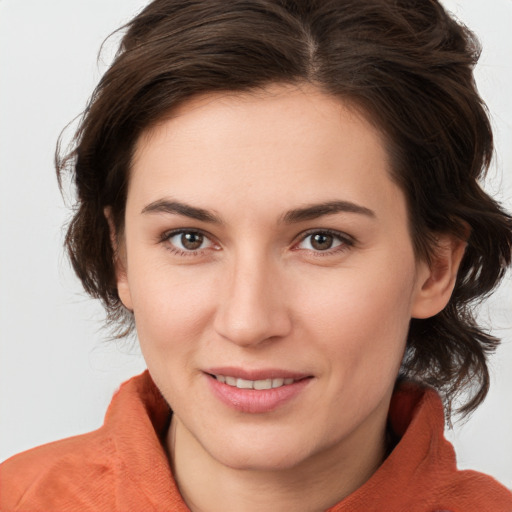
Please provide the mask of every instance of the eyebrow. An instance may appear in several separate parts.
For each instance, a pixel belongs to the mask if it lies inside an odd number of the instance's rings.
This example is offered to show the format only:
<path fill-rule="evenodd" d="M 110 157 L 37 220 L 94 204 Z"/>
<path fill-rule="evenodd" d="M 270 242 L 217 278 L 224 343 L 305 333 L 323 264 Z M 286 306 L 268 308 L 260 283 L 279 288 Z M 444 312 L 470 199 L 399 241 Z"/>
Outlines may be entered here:
<path fill-rule="evenodd" d="M 291 224 L 315 219 L 322 216 L 331 215 L 338 213 L 352 213 L 364 215 L 371 218 L 375 218 L 376 216 L 374 211 L 368 208 L 349 201 L 330 201 L 327 202 L 309 205 L 299 208 L 293 209 L 287 212 L 281 217 L 281 221 L 287 224 Z M 216 224 L 224 224 L 220 217 L 208 210 L 196 207 L 178 201 L 161 199 L 151 203 L 143 208 L 141 214 L 152 213 L 163 213 L 180 215 L 204 222 Z"/>
<path fill-rule="evenodd" d="M 322 203 L 309 205 L 288 211 L 282 218 L 283 222 L 291 224 L 315 219 L 322 216 L 335 214 L 338 213 L 351 213 L 360 214 L 372 218 L 376 218 L 376 215 L 374 211 L 368 208 L 349 201 L 331 201 Z"/>
<path fill-rule="evenodd" d="M 222 224 L 221 218 L 207 210 L 200 208 L 191 206 L 181 202 L 170 200 L 161 199 L 153 202 L 143 208 L 142 213 L 164 213 L 181 215 L 187 217 L 200 221 L 216 224 Z"/>

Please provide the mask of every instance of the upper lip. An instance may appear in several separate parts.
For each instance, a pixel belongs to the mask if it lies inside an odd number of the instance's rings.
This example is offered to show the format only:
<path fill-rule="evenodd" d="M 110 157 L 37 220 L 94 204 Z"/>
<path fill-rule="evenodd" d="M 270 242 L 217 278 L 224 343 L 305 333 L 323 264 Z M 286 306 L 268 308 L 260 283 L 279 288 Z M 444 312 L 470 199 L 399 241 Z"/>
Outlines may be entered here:
<path fill-rule="evenodd" d="M 299 372 L 276 368 L 256 369 L 248 369 L 237 367 L 216 367 L 203 370 L 206 373 L 213 375 L 218 375 L 229 376 L 246 380 L 253 380 L 251 381 L 280 378 L 298 380 L 312 376 L 310 375 Z"/>

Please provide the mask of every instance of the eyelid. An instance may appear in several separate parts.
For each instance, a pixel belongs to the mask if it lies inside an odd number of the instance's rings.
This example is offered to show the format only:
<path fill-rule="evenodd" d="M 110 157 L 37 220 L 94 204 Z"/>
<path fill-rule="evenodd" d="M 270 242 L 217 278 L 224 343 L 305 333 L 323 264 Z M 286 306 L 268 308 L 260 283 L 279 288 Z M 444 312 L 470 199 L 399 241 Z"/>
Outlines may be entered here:
<path fill-rule="evenodd" d="M 316 255 L 327 255 L 346 250 L 355 245 L 356 241 L 353 237 L 344 232 L 327 228 L 314 228 L 300 233 L 293 244 L 292 250 L 307 250 Z M 314 234 L 328 234 L 338 239 L 342 243 L 324 251 L 317 250 L 303 249 L 298 248 L 299 244 Z"/>
<path fill-rule="evenodd" d="M 204 230 L 196 228 L 184 228 L 183 227 L 169 230 L 162 233 L 159 237 L 158 243 L 167 244 L 165 248 L 176 254 L 187 256 L 192 256 L 209 249 L 217 250 L 221 248 L 213 236 Z M 170 239 L 173 237 L 185 233 L 198 234 L 202 236 L 210 242 L 209 246 L 205 248 L 201 248 L 194 250 L 184 250 L 170 243 Z"/>
<path fill-rule="evenodd" d="M 357 242 L 353 237 L 344 232 L 328 228 L 313 228 L 300 233 L 295 239 L 292 245 L 292 250 L 305 250 L 317 256 L 326 256 L 335 253 L 344 251 L 353 246 Z M 169 230 L 162 233 L 159 237 L 158 242 L 163 244 L 167 243 L 166 248 L 176 254 L 187 256 L 193 256 L 199 253 L 210 249 L 219 250 L 220 246 L 213 235 L 201 229 L 195 228 L 186 228 L 182 227 Z M 208 240 L 210 244 L 208 247 L 195 250 L 185 250 L 175 246 L 168 241 L 173 237 L 185 233 L 194 233 L 199 234 Z M 328 234 L 338 239 L 341 243 L 335 247 L 324 250 L 304 249 L 297 246 L 313 234 Z"/>

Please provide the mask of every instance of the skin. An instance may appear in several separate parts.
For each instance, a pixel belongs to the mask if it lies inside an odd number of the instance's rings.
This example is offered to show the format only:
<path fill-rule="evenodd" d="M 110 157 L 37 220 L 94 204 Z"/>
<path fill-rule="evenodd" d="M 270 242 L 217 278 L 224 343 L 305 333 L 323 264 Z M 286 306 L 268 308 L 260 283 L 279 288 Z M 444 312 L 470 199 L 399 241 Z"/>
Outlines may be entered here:
<path fill-rule="evenodd" d="M 464 246 L 448 237 L 439 237 L 440 250 L 430 267 L 415 257 L 408 227 L 405 196 L 392 180 L 383 136 L 354 108 L 310 86 L 275 85 L 264 91 L 242 94 L 210 94 L 190 100 L 140 138 L 133 161 L 118 266 L 118 291 L 125 306 L 133 311 L 142 350 L 153 379 L 174 411 L 166 445 L 180 491 L 191 510 L 324 510 L 363 484 L 381 464 L 385 450 L 385 423 L 390 399 L 402 357 L 410 318 L 433 316 L 447 304 Z M 271 368 L 307 374 L 308 382 L 295 397 L 273 410 L 256 414 L 231 408 L 213 395 L 206 370 L 219 365 L 254 370 Z M 309 211 L 309 217 L 288 212 L 335 201 L 340 211 Z M 194 251 L 183 245 L 182 228 L 200 246 Z M 209 213 L 199 219 L 196 211 L 184 208 L 183 204 Z M 324 245 L 313 245 L 315 232 Z"/>

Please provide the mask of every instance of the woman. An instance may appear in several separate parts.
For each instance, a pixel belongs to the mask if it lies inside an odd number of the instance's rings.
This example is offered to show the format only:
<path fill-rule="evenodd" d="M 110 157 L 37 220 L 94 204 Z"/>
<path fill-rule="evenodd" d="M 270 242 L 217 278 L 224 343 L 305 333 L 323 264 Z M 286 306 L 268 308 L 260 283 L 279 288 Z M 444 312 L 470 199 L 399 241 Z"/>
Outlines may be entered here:
<path fill-rule="evenodd" d="M 2 466 L 2 510 L 92 510 L 511 510 L 511 493 L 483 474 L 456 471 L 452 449 L 442 438 L 443 406 L 449 418 L 453 397 L 471 384 L 473 392 L 460 411 L 470 413 L 485 397 L 489 379 L 485 358 L 499 343 L 476 325 L 469 305 L 495 288 L 511 261 L 512 218 L 477 186 L 492 154 L 492 133 L 470 72 L 479 53 L 473 36 L 449 18 L 437 2 L 331 1 L 180 2 L 156 0 L 130 23 L 119 54 L 96 90 L 76 137 L 76 149 L 59 163 L 59 176 L 70 168 L 77 188 L 77 210 L 66 239 L 72 262 L 87 292 L 103 301 L 120 337 L 135 327 L 149 371 L 125 384 L 112 402 L 103 429 L 16 456 Z"/>

